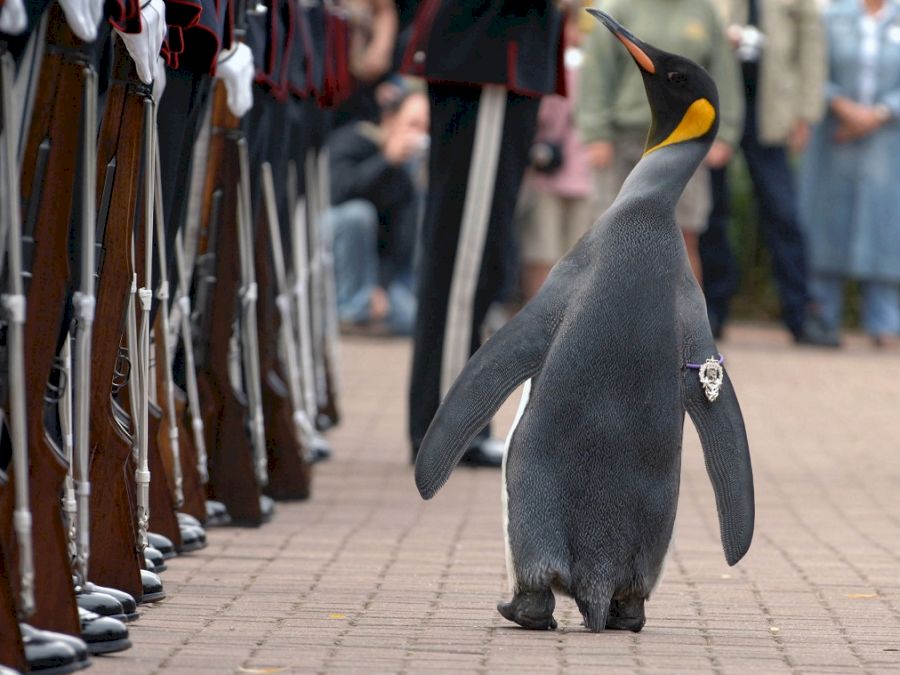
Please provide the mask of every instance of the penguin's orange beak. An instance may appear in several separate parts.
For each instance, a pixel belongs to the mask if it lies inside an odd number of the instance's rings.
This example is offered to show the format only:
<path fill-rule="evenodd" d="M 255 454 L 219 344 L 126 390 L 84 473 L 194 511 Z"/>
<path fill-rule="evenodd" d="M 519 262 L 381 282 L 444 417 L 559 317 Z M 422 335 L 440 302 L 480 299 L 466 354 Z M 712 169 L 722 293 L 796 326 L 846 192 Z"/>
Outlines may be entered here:
<path fill-rule="evenodd" d="M 652 60 L 648 54 L 646 45 L 643 43 L 606 13 L 595 9 L 589 8 L 585 10 L 594 16 L 609 29 L 618 40 L 624 45 L 640 68 L 645 72 L 652 75 L 656 73 L 656 68 Z"/>

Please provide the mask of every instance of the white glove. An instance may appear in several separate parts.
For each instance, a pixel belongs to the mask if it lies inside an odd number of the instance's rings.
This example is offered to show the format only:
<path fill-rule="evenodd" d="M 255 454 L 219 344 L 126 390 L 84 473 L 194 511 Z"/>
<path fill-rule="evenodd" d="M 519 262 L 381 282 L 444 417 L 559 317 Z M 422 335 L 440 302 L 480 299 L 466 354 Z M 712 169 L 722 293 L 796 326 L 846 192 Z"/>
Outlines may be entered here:
<path fill-rule="evenodd" d="M 227 52 L 220 52 L 217 64 L 216 77 L 222 80 L 226 86 L 227 96 L 227 104 L 232 114 L 239 118 L 251 109 L 253 103 L 252 84 L 255 74 L 252 52 L 247 45 L 240 43 Z"/>
<path fill-rule="evenodd" d="M 27 17 L 22 0 L 6 0 L 0 12 L 0 32 L 10 36 L 21 34 L 27 26 Z"/>
<path fill-rule="evenodd" d="M 154 100 L 157 104 L 159 103 L 165 90 L 167 82 L 165 67 L 165 59 L 160 55 L 157 60 L 156 76 L 153 81 L 152 95 Z"/>
<path fill-rule="evenodd" d="M 163 0 L 150 0 L 143 5 L 141 10 L 142 28 L 138 34 L 128 34 L 116 31 L 122 40 L 135 63 L 140 80 L 147 85 L 152 84 L 155 78 L 159 75 L 160 69 L 158 57 L 166 33 L 165 8 Z"/>
<path fill-rule="evenodd" d="M 97 39 L 99 24 L 103 15 L 104 0 L 58 0 L 70 28 L 75 35 L 84 42 L 92 42 Z"/>

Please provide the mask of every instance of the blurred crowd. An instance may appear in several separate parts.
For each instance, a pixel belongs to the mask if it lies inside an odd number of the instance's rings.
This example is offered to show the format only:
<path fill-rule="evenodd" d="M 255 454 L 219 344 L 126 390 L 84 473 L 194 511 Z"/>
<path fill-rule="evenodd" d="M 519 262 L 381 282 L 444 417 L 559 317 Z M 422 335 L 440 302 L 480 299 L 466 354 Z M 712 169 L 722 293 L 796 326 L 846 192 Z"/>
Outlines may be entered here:
<path fill-rule="evenodd" d="M 726 326 L 741 274 L 733 248 L 730 188 L 738 160 L 751 180 L 755 218 L 742 226 L 755 226 L 768 253 L 784 325 L 798 344 L 839 347 L 846 322 L 845 300 L 852 290 L 863 328 L 877 347 L 900 346 L 900 13 L 898 0 L 601 0 L 591 3 L 565 1 L 564 64 L 567 96 L 549 95 L 541 99 L 535 136 L 517 206 L 515 244 L 502 254 L 502 284 L 495 300 L 495 320 L 535 295 L 552 267 L 591 226 L 615 197 L 627 174 L 641 158 L 651 120 L 639 71 L 607 31 L 595 30 L 595 21 L 581 9 L 594 3 L 651 45 L 687 56 L 709 70 L 720 90 L 719 136 L 679 202 L 676 213 L 694 273 L 706 293 L 710 323 L 717 338 Z M 418 242 L 427 188 L 443 177 L 428 174 L 430 120 L 427 84 L 401 75 L 401 61 L 418 11 L 429 3 L 385 0 L 346 1 L 353 17 L 356 93 L 335 115 L 330 140 L 332 208 L 328 220 L 334 232 L 339 311 L 345 330 L 385 335 L 409 335 L 415 325 Z"/>

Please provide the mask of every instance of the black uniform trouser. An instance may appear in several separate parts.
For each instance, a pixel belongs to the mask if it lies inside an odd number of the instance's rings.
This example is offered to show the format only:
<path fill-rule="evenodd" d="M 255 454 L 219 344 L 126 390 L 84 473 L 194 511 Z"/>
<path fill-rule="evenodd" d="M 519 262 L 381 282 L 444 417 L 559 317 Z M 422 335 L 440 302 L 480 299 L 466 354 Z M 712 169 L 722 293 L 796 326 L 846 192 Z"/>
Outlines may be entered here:
<path fill-rule="evenodd" d="M 418 274 L 418 307 L 414 333 L 414 354 L 409 397 L 409 434 L 414 448 L 418 448 L 439 405 L 443 351 L 449 299 L 465 200 L 481 92 L 480 87 L 433 83 L 429 85 L 431 140 L 429 163 L 429 187 L 420 240 L 421 246 Z M 474 300 L 471 325 L 470 355 L 480 346 L 480 328 L 489 306 L 501 288 L 505 275 L 505 250 L 511 245 L 515 205 L 535 131 L 539 99 L 508 93 L 495 185 L 482 260 Z"/>
<path fill-rule="evenodd" d="M 157 115 L 162 196 L 164 216 L 167 269 L 171 298 L 175 297 L 174 289 L 178 282 L 177 266 L 175 256 L 175 243 L 177 232 L 185 224 L 190 193 L 194 143 L 199 134 L 212 85 L 212 78 L 208 75 L 195 73 L 186 69 L 175 70 L 166 68 L 167 81 L 165 90 L 158 104 Z M 153 266 L 154 301 L 151 316 L 151 326 L 158 307 L 155 292 L 159 279 L 158 254 L 154 254 Z"/>
<path fill-rule="evenodd" d="M 200 132 L 210 98 L 212 79 L 209 75 L 195 73 L 186 69 L 172 69 L 166 68 L 167 81 L 165 90 L 157 106 L 157 127 L 165 235 L 167 272 L 170 302 L 174 301 L 180 276 L 175 255 L 175 243 L 177 234 L 186 222 L 190 193 L 193 164 L 194 144 Z M 150 319 L 152 326 L 160 307 L 155 291 L 159 281 L 159 266 L 160 260 L 154 232 L 153 280 L 154 294 Z M 183 352 L 180 347 L 174 354 L 173 377 L 178 386 L 185 388 Z"/>
<path fill-rule="evenodd" d="M 266 89 L 259 85 L 254 85 L 254 106 L 244 118 L 244 128 L 247 135 L 251 178 L 251 198 L 255 224 L 260 208 L 264 208 L 261 189 L 261 164 L 267 161 L 272 165 L 273 181 L 282 239 L 283 252 L 286 265 L 292 269 L 292 241 L 291 226 L 293 215 L 290 211 L 288 200 L 287 168 L 290 161 L 294 161 L 297 171 L 297 196 L 305 196 L 304 170 L 306 154 L 309 149 L 321 147 L 327 132 L 327 113 L 318 108 L 313 100 L 292 98 L 284 102 L 276 101 Z"/>

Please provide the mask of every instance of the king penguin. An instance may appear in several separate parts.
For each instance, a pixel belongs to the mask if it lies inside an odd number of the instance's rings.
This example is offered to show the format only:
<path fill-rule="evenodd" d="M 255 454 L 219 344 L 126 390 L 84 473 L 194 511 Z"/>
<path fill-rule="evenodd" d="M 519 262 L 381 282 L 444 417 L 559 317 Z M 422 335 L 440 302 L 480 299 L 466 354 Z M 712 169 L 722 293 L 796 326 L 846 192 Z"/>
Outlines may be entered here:
<path fill-rule="evenodd" d="M 640 631 L 645 622 L 644 603 L 657 583 L 671 540 L 679 491 L 681 450 L 685 410 L 697 429 L 715 496 L 725 560 L 733 566 L 749 549 L 754 526 L 753 481 L 746 432 L 736 395 L 717 355 L 701 291 L 694 278 L 673 212 L 683 189 L 709 149 L 717 130 L 718 91 L 711 77 L 693 62 L 645 44 L 602 11 L 589 10 L 624 45 L 641 71 L 653 117 L 645 154 L 625 182 L 614 203 L 553 270 L 539 294 L 474 354 L 444 399 L 421 445 L 414 472 L 421 497 L 429 500 L 443 486 L 469 444 L 518 385 L 526 381 L 522 403 L 508 440 L 503 469 L 504 522 L 511 601 L 497 606 L 503 617 L 529 629 L 554 629 L 555 591 L 574 597 L 588 630 L 621 629 Z"/>

